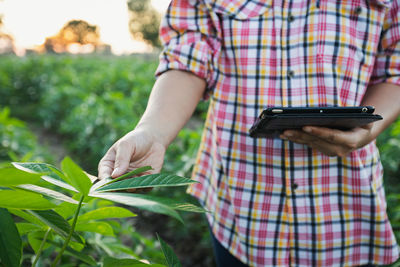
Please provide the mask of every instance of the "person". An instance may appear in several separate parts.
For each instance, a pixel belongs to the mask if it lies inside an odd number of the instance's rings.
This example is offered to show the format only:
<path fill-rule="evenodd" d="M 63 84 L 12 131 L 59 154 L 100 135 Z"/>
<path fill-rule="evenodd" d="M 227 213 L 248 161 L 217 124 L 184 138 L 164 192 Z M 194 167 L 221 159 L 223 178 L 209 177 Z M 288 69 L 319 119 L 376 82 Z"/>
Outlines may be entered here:
<path fill-rule="evenodd" d="M 145 112 L 135 128 L 111 146 L 99 163 L 99 177 L 116 177 L 131 169 L 150 164 L 157 173 L 162 167 L 164 154 L 168 146 L 188 120 L 201 99 L 209 99 L 209 108 L 193 176 L 199 182 L 187 189 L 210 212 L 207 216 L 216 248 L 218 266 L 354 266 L 390 264 L 398 258 L 399 252 L 393 232 L 387 217 L 381 165 L 375 138 L 396 119 L 400 112 L 400 0 L 277 0 L 172 0 L 161 26 L 160 34 L 164 47 L 156 73 L 157 79 L 152 90 Z M 287 130 L 278 138 L 250 138 L 248 131 L 258 115 L 266 107 L 360 106 L 373 105 L 384 120 L 346 131 L 308 125 L 300 130 Z"/>

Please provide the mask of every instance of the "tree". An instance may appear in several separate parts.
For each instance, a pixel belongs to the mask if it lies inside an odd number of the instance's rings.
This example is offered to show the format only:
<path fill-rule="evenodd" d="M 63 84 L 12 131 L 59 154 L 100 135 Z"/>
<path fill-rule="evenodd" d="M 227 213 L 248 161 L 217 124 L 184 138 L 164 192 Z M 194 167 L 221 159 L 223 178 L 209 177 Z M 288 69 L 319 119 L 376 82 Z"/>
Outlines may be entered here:
<path fill-rule="evenodd" d="M 71 45 L 76 44 L 83 46 L 87 45 L 92 46 L 93 50 L 101 44 L 100 39 L 100 35 L 96 26 L 91 25 L 87 22 L 82 20 L 72 20 L 67 23 L 60 31 L 57 35 L 47 38 L 44 44 L 44 47 L 47 52 L 66 52 Z"/>
<path fill-rule="evenodd" d="M 12 36 L 4 32 L 3 31 L 3 15 L 0 14 L 0 54 L 13 54 L 14 52 L 14 40 Z"/>
<path fill-rule="evenodd" d="M 160 47 L 159 35 L 160 15 L 151 5 L 150 0 L 127 0 L 128 8 L 130 15 L 130 19 L 129 26 L 132 36 L 137 39 L 144 41 L 149 44 L 155 47 Z"/>

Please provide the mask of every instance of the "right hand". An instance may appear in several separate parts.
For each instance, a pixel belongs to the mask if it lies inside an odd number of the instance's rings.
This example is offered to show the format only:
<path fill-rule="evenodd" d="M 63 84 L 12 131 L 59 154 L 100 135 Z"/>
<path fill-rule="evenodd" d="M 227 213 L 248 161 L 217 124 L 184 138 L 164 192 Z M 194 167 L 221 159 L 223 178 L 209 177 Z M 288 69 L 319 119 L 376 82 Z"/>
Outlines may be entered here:
<path fill-rule="evenodd" d="M 125 173 L 144 166 L 150 166 L 154 169 L 147 174 L 160 172 L 163 164 L 166 147 L 161 142 L 157 141 L 155 136 L 142 130 L 133 130 L 120 139 L 115 143 L 111 147 L 100 161 L 98 167 L 98 179 L 104 179 L 110 177 L 115 178 Z"/>

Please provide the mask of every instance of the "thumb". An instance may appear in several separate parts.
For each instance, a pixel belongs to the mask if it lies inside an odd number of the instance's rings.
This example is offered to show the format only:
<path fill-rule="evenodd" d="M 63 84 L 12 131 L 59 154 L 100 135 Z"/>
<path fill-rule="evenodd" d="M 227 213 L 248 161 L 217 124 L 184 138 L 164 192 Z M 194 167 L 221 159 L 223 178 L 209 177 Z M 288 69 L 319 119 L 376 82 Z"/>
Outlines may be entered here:
<path fill-rule="evenodd" d="M 130 160 L 132 156 L 133 149 L 132 145 L 125 143 L 120 143 L 117 147 L 116 152 L 116 156 L 115 160 L 114 169 L 111 175 L 113 179 L 125 173 L 127 170 L 129 166 Z"/>

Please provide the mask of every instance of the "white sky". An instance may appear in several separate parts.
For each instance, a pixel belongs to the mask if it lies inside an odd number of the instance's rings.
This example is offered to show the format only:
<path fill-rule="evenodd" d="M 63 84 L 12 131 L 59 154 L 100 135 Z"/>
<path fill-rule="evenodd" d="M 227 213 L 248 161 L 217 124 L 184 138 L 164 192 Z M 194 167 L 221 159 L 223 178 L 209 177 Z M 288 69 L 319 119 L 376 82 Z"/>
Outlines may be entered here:
<path fill-rule="evenodd" d="M 58 33 L 61 28 L 69 21 L 75 19 L 86 20 L 89 24 L 98 26 L 102 42 L 111 45 L 113 53 L 119 54 L 145 51 L 146 47 L 143 43 L 137 42 L 131 38 L 128 26 L 129 19 L 126 0 L 2 0 L 0 3 L 0 14 L 3 14 L 4 30 L 13 36 L 17 48 L 32 48 L 37 45 L 44 43 L 46 37 L 52 36 Z M 152 0 L 153 5 L 161 12 L 164 12 L 170 0 Z"/>

